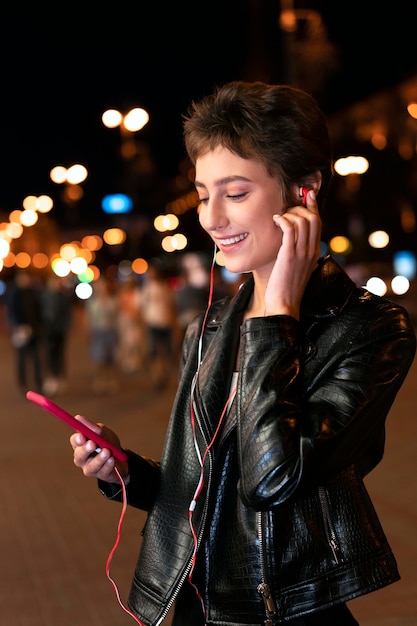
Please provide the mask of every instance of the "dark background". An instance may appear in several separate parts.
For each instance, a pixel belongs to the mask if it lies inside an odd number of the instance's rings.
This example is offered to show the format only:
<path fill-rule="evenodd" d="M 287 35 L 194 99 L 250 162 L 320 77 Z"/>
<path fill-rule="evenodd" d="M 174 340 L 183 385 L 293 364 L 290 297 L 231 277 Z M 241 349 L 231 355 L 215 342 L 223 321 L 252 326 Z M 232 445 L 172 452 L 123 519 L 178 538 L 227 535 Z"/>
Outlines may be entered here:
<path fill-rule="evenodd" d="M 181 136 L 181 117 L 192 100 L 210 91 L 218 83 L 235 79 L 262 80 L 297 84 L 314 94 L 330 119 L 355 104 L 383 90 L 392 89 L 417 73 L 416 25 L 417 3 L 398 1 L 387 6 L 371 1 L 341 3 L 336 1 L 294 2 L 299 18 L 298 42 L 305 40 L 303 12 L 313 11 L 321 18 L 323 31 L 319 48 L 307 44 L 298 48 L 300 57 L 290 53 L 292 42 L 279 26 L 281 3 L 269 0 L 213 0 L 209 3 L 181 2 L 165 4 L 158 2 L 119 3 L 114 5 L 70 4 L 51 9 L 38 5 L 17 11 L 3 11 L 0 23 L 0 211 L 5 214 L 18 207 L 26 195 L 50 194 L 54 200 L 53 217 L 62 229 L 102 226 L 109 220 L 100 208 L 103 195 L 119 191 L 131 192 L 135 200 L 134 214 L 150 217 L 165 210 L 166 204 L 182 194 L 177 179 L 184 169 L 184 153 Z M 108 130 L 102 125 L 101 115 L 106 108 L 114 107 L 126 112 L 134 106 L 144 107 L 150 113 L 150 123 L 136 135 L 142 158 L 141 163 L 128 163 L 120 157 L 120 135 L 118 130 Z M 76 162 L 84 164 L 90 173 L 83 186 L 84 197 L 77 205 L 68 206 L 62 198 L 62 189 L 49 180 L 49 171 L 56 165 L 69 166 Z M 392 173 L 393 195 L 400 183 L 394 166 L 384 164 L 379 180 L 387 187 Z M 335 153 L 354 148 L 353 137 L 348 146 L 345 139 L 335 143 Z"/>

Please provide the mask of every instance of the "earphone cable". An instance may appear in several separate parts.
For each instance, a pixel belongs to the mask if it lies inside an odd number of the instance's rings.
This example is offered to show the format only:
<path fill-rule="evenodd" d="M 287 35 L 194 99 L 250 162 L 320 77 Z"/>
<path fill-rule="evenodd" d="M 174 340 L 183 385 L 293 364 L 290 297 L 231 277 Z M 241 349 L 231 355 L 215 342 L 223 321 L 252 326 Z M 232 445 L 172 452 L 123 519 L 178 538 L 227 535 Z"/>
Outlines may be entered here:
<path fill-rule="evenodd" d="M 120 473 L 115 466 L 114 470 L 120 482 L 123 496 L 122 503 L 122 508 L 117 528 L 117 535 L 116 540 L 108 556 L 106 563 L 106 575 L 113 587 L 119 604 L 124 611 L 129 615 L 141 626 L 145 626 L 141 620 L 122 602 L 119 590 L 114 580 L 110 574 L 110 564 L 121 539 L 121 531 L 127 508 L 127 501 L 126 486 Z"/>

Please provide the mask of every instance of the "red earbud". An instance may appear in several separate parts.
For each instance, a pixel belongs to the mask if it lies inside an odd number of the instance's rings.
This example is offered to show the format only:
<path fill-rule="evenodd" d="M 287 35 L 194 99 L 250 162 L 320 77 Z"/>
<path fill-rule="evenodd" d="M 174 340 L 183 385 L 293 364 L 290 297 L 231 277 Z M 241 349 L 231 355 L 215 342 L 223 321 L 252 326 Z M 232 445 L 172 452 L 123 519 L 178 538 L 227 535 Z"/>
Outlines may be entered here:
<path fill-rule="evenodd" d="M 302 204 L 305 208 L 307 204 L 307 195 L 310 190 L 311 189 L 307 187 L 304 187 L 300 188 L 300 197 L 302 197 Z"/>

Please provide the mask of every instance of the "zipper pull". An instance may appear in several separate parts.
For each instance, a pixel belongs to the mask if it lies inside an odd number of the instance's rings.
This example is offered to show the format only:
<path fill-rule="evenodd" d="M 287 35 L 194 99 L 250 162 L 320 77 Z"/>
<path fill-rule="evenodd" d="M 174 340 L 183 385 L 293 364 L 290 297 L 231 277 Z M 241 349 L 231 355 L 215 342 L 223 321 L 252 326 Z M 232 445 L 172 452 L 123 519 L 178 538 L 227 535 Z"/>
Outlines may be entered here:
<path fill-rule="evenodd" d="M 341 558 L 341 551 L 339 546 L 337 542 L 333 539 L 332 538 L 329 542 L 329 544 L 331 549 L 336 563 L 343 563 L 343 558 Z"/>
<path fill-rule="evenodd" d="M 272 615 L 276 614 L 276 608 L 269 587 L 267 583 L 262 582 L 258 585 L 257 589 L 258 593 L 262 596 L 264 602 L 267 619 L 264 623 L 267 626 L 273 626 L 272 620 L 270 619 Z"/>

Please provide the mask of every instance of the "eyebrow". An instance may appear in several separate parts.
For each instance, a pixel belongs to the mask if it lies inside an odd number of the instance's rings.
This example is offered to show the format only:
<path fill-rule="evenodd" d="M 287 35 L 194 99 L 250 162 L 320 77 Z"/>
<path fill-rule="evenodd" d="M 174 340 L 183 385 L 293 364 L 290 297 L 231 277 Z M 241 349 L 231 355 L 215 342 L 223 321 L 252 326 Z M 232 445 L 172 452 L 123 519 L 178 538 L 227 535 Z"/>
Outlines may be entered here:
<path fill-rule="evenodd" d="M 227 184 L 231 182 L 241 181 L 246 182 L 250 182 L 249 179 L 243 176 L 235 175 L 231 176 L 228 176 L 220 179 L 215 182 L 215 186 L 218 187 Z M 205 188 L 205 185 L 203 183 L 196 180 L 194 183 L 195 186 L 201 188 Z"/>

